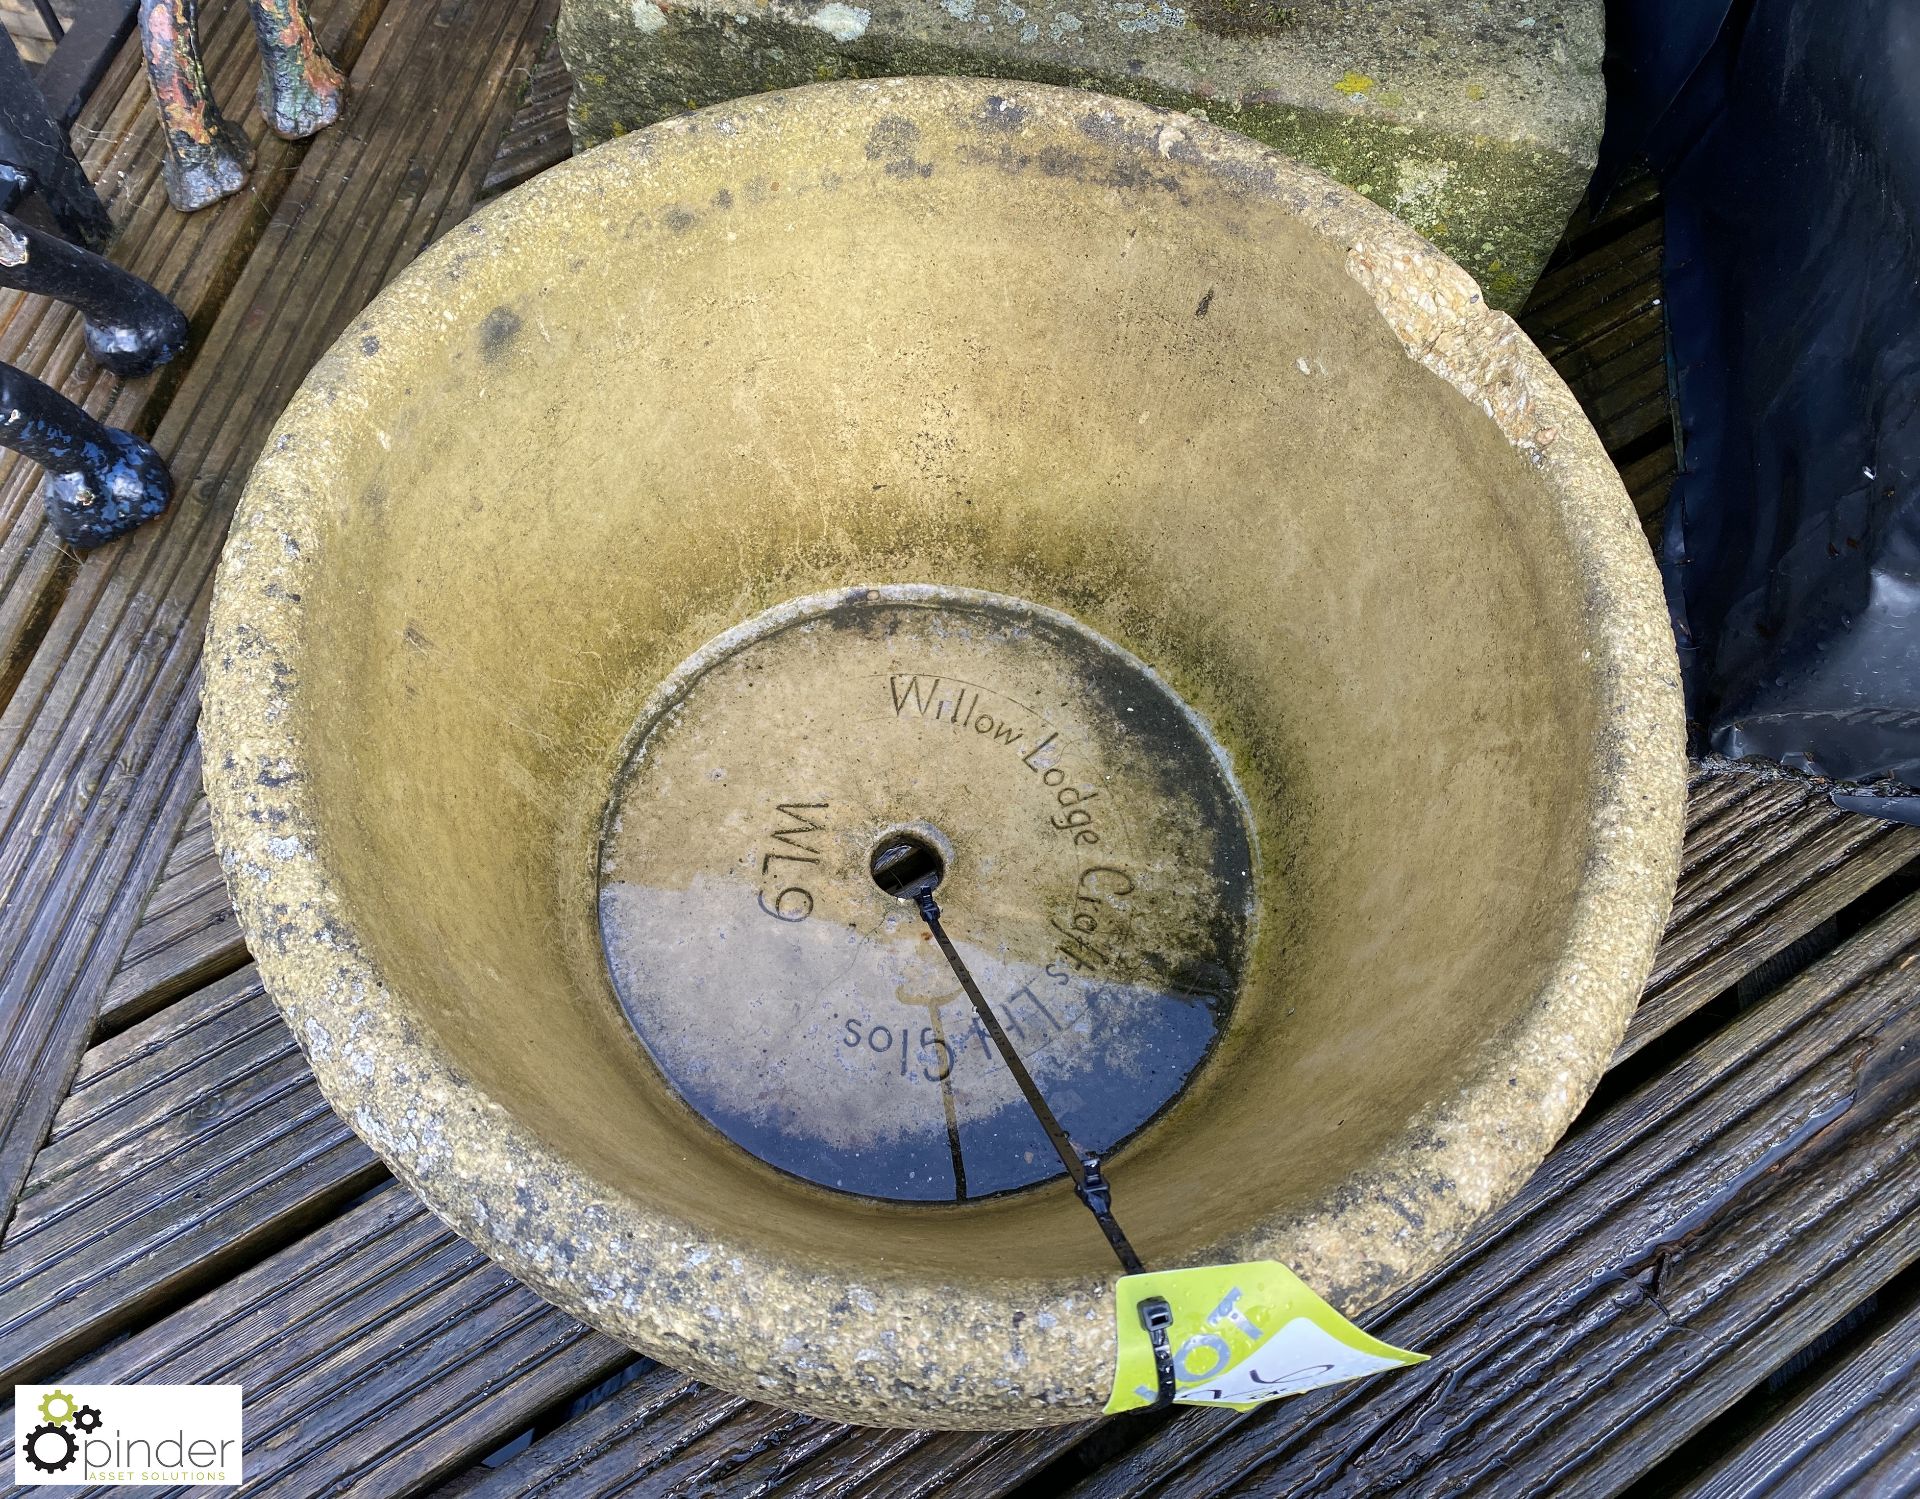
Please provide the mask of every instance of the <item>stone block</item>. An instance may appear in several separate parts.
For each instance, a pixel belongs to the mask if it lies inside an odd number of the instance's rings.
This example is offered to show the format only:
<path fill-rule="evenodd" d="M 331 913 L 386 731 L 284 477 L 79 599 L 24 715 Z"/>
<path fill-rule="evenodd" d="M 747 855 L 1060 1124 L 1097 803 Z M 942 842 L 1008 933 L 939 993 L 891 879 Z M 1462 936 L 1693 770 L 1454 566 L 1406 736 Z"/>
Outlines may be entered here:
<path fill-rule="evenodd" d="M 1242 132 L 1354 188 L 1432 240 L 1479 279 L 1492 306 L 1513 310 L 1530 290 L 1591 174 L 1603 119 L 1603 0 L 975 0 L 563 0 L 559 41 L 575 83 L 571 119 L 582 148 L 675 114 L 739 96 L 833 79 L 933 74 L 1015 78 L 1089 88 L 1187 112 Z"/>

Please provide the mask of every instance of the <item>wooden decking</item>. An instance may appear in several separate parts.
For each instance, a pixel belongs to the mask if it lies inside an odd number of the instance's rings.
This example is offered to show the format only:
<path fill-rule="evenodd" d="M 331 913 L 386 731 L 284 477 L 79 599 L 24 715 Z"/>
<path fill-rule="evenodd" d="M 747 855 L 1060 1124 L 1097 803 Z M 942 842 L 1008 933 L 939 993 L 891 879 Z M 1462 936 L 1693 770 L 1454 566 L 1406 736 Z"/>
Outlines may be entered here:
<path fill-rule="evenodd" d="M 305 147 L 265 140 L 252 192 L 192 219 L 166 209 L 134 53 L 120 57 L 75 136 L 123 231 L 116 253 L 187 306 L 199 337 L 183 367 L 128 385 L 87 364 L 73 315 L 27 297 L 0 301 L 0 353 L 157 442 L 183 484 L 168 519 L 84 562 L 64 554 L 41 525 L 30 469 L 0 463 L 0 1200 L 0 1381 L 233 1380 L 246 1385 L 249 1489 L 278 1494 L 1079 1494 L 1900 1494 L 1920 1491 L 1920 1161 L 1909 1150 L 1920 1116 L 1920 832 L 1836 811 L 1817 784 L 1698 766 L 1680 895 L 1644 1003 L 1601 1091 L 1534 1181 L 1450 1262 L 1365 1320 L 1380 1335 L 1434 1355 L 1421 1369 L 1242 1415 L 1188 1412 L 1011 1436 L 850 1429 L 752 1404 L 654 1366 L 541 1302 L 429 1216 L 327 1107 L 241 946 L 211 847 L 193 737 L 199 643 L 212 567 L 241 482 L 275 415 L 309 364 L 380 285 L 471 206 L 563 153 L 565 77 L 543 43 L 550 15 L 524 0 L 320 0 L 316 18 L 356 90 L 350 119 Z M 1573 229 L 1524 319 L 1585 401 L 1652 527 L 1673 472 L 1661 366 L 1658 198 L 1643 182 Z M 222 101 L 252 97 L 245 10 L 229 5 L 206 16 L 208 72 Z"/>
<path fill-rule="evenodd" d="M 52 54 L 55 39 L 31 0 L 0 0 L 0 27 L 11 36 L 20 55 L 30 66 L 43 62 Z M 56 0 L 53 9 L 63 26 L 71 26 L 74 14 L 74 0 Z"/>

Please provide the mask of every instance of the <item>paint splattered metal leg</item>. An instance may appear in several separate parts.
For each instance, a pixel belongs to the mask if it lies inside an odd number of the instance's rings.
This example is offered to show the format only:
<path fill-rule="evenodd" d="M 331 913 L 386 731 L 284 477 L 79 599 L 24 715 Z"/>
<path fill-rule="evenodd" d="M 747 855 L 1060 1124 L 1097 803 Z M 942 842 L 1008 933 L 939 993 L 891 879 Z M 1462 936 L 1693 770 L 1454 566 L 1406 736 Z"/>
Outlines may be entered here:
<path fill-rule="evenodd" d="M 259 103 L 262 115 L 276 133 L 291 140 L 310 136 L 338 119 L 344 101 L 345 79 L 316 43 L 302 0 L 252 0 L 252 11 L 262 62 Z"/>
<path fill-rule="evenodd" d="M 150 445 L 126 432 L 104 426 L 51 388 L 14 367 L 0 363 L 0 445 L 11 448 L 49 470 L 41 494 L 54 532 L 69 544 L 84 551 L 116 539 L 166 511 L 174 489 L 165 463 Z"/>
<path fill-rule="evenodd" d="M 163 179 L 174 208 L 189 212 L 217 201 L 243 187 L 254 156 L 249 141 L 223 118 L 209 95 L 195 37 L 195 0 L 140 0 L 140 25 L 149 81 L 161 115 L 166 139 Z"/>
<path fill-rule="evenodd" d="M 162 293 L 113 263 L 0 213 L 0 286 L 45 295 L 75 307 L 84 314 L 86 345 L 95 362 L 123 376 L 141 376 L 178 355 L 186 346 L 190 330 L 185 316 Z"/>

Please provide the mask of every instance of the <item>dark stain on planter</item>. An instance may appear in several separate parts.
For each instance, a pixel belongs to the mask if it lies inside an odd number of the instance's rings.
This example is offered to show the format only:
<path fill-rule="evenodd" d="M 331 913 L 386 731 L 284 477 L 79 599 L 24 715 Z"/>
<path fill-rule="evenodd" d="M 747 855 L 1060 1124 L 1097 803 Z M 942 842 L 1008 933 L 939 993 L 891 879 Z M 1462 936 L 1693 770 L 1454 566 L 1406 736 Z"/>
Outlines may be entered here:
<path fill-rule="evenodd" d="M 1002 129 L 1017 129 L 1029 119 L 1028 111 L 1022 106 L 997 95 L 989 97 L 981 117 L 988 125 Z"/>
<path fill-rule="evenodd" d="M 479 329 L 482 358 L 490 363 L 500 358 L 523 327 L 521 318 L 505 305 L 495 307 L 482 321 Z"/>
<path fill-rule="evenodd" d="M 916 160 L 914 153 L 920 138 L 919 127 L 913 122 L 901 116 L 888 116 L 876 123 L 868 138 L 865 148 L 866 159 L 883 163 L 887 175 L 899 177 L 917 176 L 925 179 L 933 174 L 933 163 Z"/>

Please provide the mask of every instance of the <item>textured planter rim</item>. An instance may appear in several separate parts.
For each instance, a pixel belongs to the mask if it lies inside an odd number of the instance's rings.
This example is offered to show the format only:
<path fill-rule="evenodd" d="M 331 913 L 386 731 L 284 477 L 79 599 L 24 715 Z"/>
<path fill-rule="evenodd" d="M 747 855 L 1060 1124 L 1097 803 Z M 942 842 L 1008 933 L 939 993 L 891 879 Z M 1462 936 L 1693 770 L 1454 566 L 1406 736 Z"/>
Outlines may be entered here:
<path fill-rule="evenodd" d="M 1486 308 L 1473 281 L 1417 235 L 1353 193 L 1244 138 L 1182 115 L 1079 91 L 991 81 L 914 79 L 832 84 L 733 102 L 614 141 L 507 194 L 426 252 L 351 325 L 289 403 L 249 481 L 223 559 L 209 626 L 202 729 L 208 792 L 226 881 L 267 987 L 288 1018 L 329 1101 L 438 1215 L 551 1301 L 661 1360 L 724 1386 L 831 1417 L 889 1424 L 1019 1427 L 1085 1419 L 1103 1404 L 1111 1383 L 1114 1342 L 1110 1277 L 1026 1282 L 1016 1271 L 957 1306 L 878 1270 L 869 1286 L 809 1282 L 755 1245 L 711 1242 L 702 1229 L 587 1176 L 478 1088 L 390 995 L 321 859 L 305 779 L 262 773 L 300 757 L 284 683 L 303 667 L 300 594 L 324 574 L 304 513 L 325 495 L 329 445 L 347 442 L 373 418 L 355 351 L 372 338 L 402 350 L 435 282 L 449 267 L 602 189 L 586 163 L 606 152 L 674 153 L 702 126 L 747 140 L 861 112 L 978 109 L 999 98 L 1055 122 L 1098 116 L 1159 143 L 1162 154 L 1283 202 L 1337 252 L 1408 354 L 1475 404 L 1543 479 L 1591 609 L 1598 705 L 1584 871 L 1555 968 L 1522 1018 L 1486 1044 L 1487 1060 L 1449 1097 L 1423 1111 L 1367 1171 L 1216 1246 L 1220 1260 L 1276 1257 L 1353 1315 L 1442 1258 L 1530 1176 L 1596 1085 L 1633 1012 L 1671 903 L 1686 783 L 1676 655 L 1652 559 L 1612 463 L 1567 388 L 1509 317 Z M 964 1410 L 944 1412 L 940 1395 L 847 1367 L 794 1376 L 765 1342 L 765 1363 L 691 1339 L 650 1314 L 647 1267 L 697 1256 L 731 1266 L 731 1295 L 746 1309 L 762 1285 L 780 1285 L 781 1323 L 805 1347 L 918 1326 L 936 1328 L 939 1385 L 970 1392 Z M 1020 1354 L 1013 1312 L 1040 1304 L 1057 1318 L 1043 1381 L 1008 1377 Z M 514 1196 L 531 1169 L 562 1188 L 573 1215 L 530 1239 Z M 389 1058 L 408 1087 L 375 1086 L 353 1050 Z M 574 1241 L 590 1236 L 628 1250 L 575 1265 Z"/>

